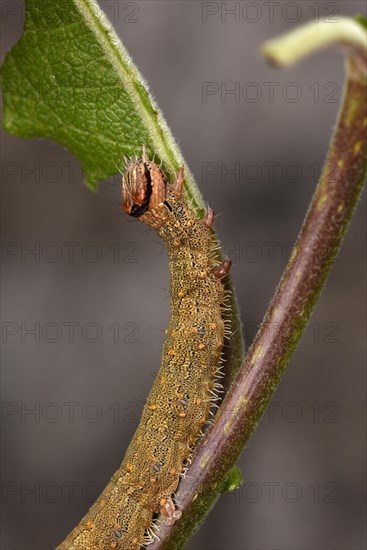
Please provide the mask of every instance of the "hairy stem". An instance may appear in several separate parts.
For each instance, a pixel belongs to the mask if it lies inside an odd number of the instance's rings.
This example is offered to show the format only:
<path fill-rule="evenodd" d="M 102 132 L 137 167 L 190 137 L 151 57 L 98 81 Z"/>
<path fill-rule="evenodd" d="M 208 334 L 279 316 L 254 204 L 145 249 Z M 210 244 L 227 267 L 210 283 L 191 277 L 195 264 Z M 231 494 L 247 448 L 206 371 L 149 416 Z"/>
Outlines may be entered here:
<path fill-rule="evenodd" d="M 352 29 L 360 24 L 348 19 L 347 28 L 334 33 L 334 39 L 330 40 L 329 32 L 322 38 L 323 27 L 311 28 L 317 46 L 328 45 L 331 41 L 349 43 L 351 51 L 346 63 L 346 81 L 343 99 L 329 153 L 300 234 L 288 264 L 262 324 L 239 373 L 229 390 L 219 410 L 202 443 L 198 448 L 191 465 L 177 492 L 176 501 L 183 514 L 182 519 L 172 526 L 160 525 L 159 539 L 150 546 L 150 550 L 181 548 L 197 529 L 221 493 L 237 483 L 231 483 L 236 477 L 233 466 L 257 425 L 279 382 L 305 328 L 327 278 L 352 216 L 353 210 L 359 198 L 367 172 L 367 160 L 366 147 L 367 109 L 366 52 L 361 40 L 356 41 Z M 291 45 L 294 49 L 297 42 L 297 31 L 267 45 L 264 49 L 274 63 L 287 64 L 316 49 L 312 44 L 305 47 L 305 29 L 299 29 L 298 39 L 302 42 L 296 55 L 288 56 L 283 54 Z M 348 42 L 348 32 L 354 36 Z"/>

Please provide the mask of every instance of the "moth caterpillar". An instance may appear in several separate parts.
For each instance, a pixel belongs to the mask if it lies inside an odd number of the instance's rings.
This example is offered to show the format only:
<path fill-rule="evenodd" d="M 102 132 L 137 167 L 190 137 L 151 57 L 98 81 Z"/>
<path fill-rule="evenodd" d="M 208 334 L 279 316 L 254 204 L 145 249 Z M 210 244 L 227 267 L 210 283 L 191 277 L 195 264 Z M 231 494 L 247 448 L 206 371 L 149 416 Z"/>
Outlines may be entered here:
<path fill-rule="evenodd" d="M 228 272 L 232 262 L 225 260 L 218 265 L 211 230 L 214 218 L 213 210 L 208 209 L 202 220 L 198 220 L 195 212 L 182 193 L 184 169 L 180 169 L 174 183 L 169 186 L 164 174 L 158 165 L 148 160 L 144 147 L 142 157 L 129 162 L 122 180 L 123 210 L 156 230 L 166 244 L 170 266 L 171 316 L 163 349 L 161 368 L 148 397 L 138 428 L 128 448 L 122 464 L 98 499 L 78 525 L 57 550 L 136 550 L 152 541 L 155 534 L 153 516 L 160 512 L 168 523 L 174 523 L 182 513 L 176 509 L 172 499 L 193 448 L 209 415 L 213 401 L 217 399 L 218 375 L 225 330 L 223 316 L 224 289 L 221 280 Z"/>

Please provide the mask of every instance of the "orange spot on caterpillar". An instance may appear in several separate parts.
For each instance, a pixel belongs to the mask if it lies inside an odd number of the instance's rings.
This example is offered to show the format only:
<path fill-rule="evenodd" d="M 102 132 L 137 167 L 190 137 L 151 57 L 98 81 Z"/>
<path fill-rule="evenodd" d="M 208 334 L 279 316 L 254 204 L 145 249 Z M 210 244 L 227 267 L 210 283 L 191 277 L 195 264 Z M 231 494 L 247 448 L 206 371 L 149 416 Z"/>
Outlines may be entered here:
<path fill-rule="evenodd" d="M 110 548 L 113 550 L 117 548 L 117 544 L 116 542 L 112 542 L 110 545 Z"/>
<path fill-rule="evenodd" d="M 174 246 L 177 247 L 180 245 L 180 242 L 176 240 L 174 240 L 173 243 Z"/>
<path fill-rule="evenodd" d="M 217 328 L 217 324 L 215 323 L 211 323 L 210 327 L 213 331 L 214 330 Z"/>
<path fill-rule="evenodd" d="M 176 331 L 173 329 L 171 332 L 171 336 L 175 336 L 176 335 Z"/>
<path fill-rule="evenodd" d="M 160 507 L 162 507 L 166 504 L 167 500 L 166 498 L 162 498 L 161 500 L 160 498 Z"/>
<path fill-rule="evenodd" d="M 153 484 L 155 484 L 157 480 L 155 479 L 157 478 L 150 478 L 150 482 Z"/>
<path fill-rule="evenodd" d="M 161 377 L 159 382 L 160 382 L 161 385 L 164 385 L 166 381 L 165 377 Z"/>
<path fill-rule="evenodd" d="M 206 345 L 205 347 L 205 344 L 201 343 L 198 345 L 198 348 L 202 350 L 205 349 Z"/>
<path fill-rule="evenodd" d="M 199 277 L 203 279 L 204 278 L 207 276 L 207 271 L 202 271 L 199 273 Z"/>
<path fill-rule="evenodd" d="M 175 353 L 173 349 L 171 349 L 168 351 L 168 355 L 170 356 L 174 356 Z"/>
<path fill-rule="evenodd" d="M 157 406 L 156 404 L 152 404 L 148 406 L 148 409 L 150 410 L 154 410 L 158 407 Z"/>
<path fill-rule="evenodd" d="M 183 394 L 176 391 L 175 394 L 175 396 L 179 399 L 183 397 Z"/>
<path fill-rule="evenodd" d="M 180 298 L 184 297 L 184 293 L 181 291 L 178 292 L 178 297 Z"/>
<path fill-rule="evenodd" d="M 183 412 L 180 412 L 179 414 L 180 418 L 181 416 L 182 418 L 187 416 L 187 413 Z"/>
<path fill-rule="evenodd" d="M 92 529 L 94 526 L 94 524 L 90 521 L 87 522 L 87 527 L 88 529 Z"/>
<path fill-rule="evenodd" d="M 128 471 L 132 471 L 133 469 L 133 465 L 130 463 L 129 462 L 126 466 L 126 468 Z"/>
<path fill-rule="evenodd" d="M 170 474 L 173 475 L 176 473 L 176 470 L 173 466 L 170 470 Z"/>
<path fill-rule="evenodd" d="M 196 405 L 200 405 L 201 404 L 201 400 L 199 397 L 196 401 Z"/>

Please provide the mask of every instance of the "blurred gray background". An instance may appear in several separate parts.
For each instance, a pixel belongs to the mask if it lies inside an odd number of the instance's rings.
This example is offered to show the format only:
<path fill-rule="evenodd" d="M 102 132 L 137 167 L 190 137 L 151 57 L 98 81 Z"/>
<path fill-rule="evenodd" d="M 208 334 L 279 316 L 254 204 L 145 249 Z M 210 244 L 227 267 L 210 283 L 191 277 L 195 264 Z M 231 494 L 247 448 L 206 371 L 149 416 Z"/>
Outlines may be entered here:
<path fill-rule="evenodd" d="M 81 518 L 120 463 L 157 370 L 168 317 L 168 262 L 158 237 L 121 213 L 119 177 L 101 183 L 97 195 L 85 189 L 78 163 L 66 150 L 47 140 L 14 138 L 2 132 L 2 389 L 2 550 L 45 550 L 58 544 Z M 250 344 L 284 268 L 314 188 L 318 170 L 324 160 L 342 92 L 343 58 L 337 51 L 323 51 L 286 72 L 267 66 L 258 51 L 262 42 L 316 16 L 333 24 L 339 15 L 365 11 L 364 1 L 279 2 L 99 1 L 102 6 L 150 86 L 209 204 L 217 212 L 216 228 L 234 265 L 232 272 L 242 314 L 247 345 Z M 365 390 L 364 366 L 365 304 L 365 199 L 362 199 L 325 291 L 267 413 L 239 462 L 245 482 L 239 490 L 222 498 L 190 544 L 188 550 L 357 550 L 365 548 L 365 447 L 364 424 Z M 2 1 L 1 57 L 21 36 L 24 13 L 23 2 Z M 224 93 L 238 86 L 240 97 Z M 212 83 L 212 95 L 204 97 L 208 82 Z"/>

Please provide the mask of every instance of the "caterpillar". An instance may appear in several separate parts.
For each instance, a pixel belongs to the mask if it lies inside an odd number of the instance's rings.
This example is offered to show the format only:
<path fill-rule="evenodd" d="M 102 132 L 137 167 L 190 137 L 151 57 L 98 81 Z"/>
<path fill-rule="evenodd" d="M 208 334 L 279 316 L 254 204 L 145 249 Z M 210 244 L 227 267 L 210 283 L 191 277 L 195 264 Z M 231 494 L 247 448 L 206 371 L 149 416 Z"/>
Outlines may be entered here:
<path fill-rule="evenodd" d="M 211 228 L 214 220 L 214 213 L 209 207 L 201 221 L 183 194 L 184 168 L 180 169 L 173 184 L 169 185 L 166 177 L 160 167 L 148 159 L 144 146 L 142 156 L 129 161 L 122 179 L 123 210 L 157 231 L 166 244 L 170 267 L 171 316 L 163 349 L 161 368 L 150 392 L 138 426 L 121 465 L 97 500 L 79 524 L 56 550 L 136 550 L 151 543 L 156 534 L 154 516 L 159 513 L 171 524 L 178 520 L 182 513 L 174 504 L 174 493 L 189 461 L 194 447 L 208 418 L 214 401 L 218 399 L 219 378 L 225 328 L 223 306 L 225 293 L 222 281 L 230 269 L 231 260 L 225 260 L 218 264 Z"/>

